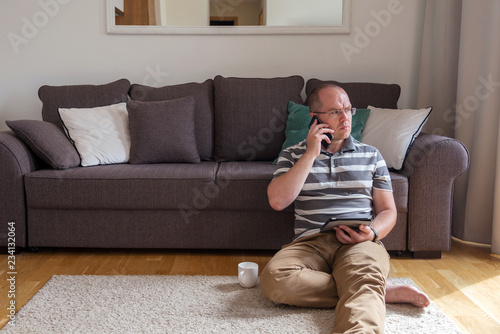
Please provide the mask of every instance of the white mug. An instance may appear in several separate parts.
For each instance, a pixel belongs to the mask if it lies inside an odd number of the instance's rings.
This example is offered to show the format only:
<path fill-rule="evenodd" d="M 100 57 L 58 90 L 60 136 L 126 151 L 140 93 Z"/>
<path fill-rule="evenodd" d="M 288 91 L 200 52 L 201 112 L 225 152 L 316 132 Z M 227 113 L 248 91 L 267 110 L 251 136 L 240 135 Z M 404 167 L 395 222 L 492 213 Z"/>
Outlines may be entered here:
<path fill-rule="evenodd" d="M 242 262 L 238 264 L 238 281 L 241 286 L 247 288 L 251 288 L 257 285 L 258 279 L 258 264 L 251 262 Z"/>

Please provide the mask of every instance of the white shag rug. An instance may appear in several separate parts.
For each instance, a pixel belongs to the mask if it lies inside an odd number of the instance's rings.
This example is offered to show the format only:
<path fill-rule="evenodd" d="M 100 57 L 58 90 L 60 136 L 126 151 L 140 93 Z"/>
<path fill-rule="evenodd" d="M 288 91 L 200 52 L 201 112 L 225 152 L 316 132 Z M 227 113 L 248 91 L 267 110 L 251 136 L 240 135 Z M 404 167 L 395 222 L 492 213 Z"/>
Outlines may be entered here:
<path fill-rule="evenodd" d="M 249 289 L 240 287 L 237 282 L 237 277 L 228 276 L 70 276 L 53 276 L 17 314 L 14 325 L 9 323 L 2 329 L 1 334 L 16 333 L 58 333 L 206 333 L 330 333 L 333 327 L 334 317 L 334 310 L 301 308 L 281 305 L 275 305 L 264 298 L 259 286 Z M 440 333 L 461 333 L 455 324 L 443 314 L 433 302 L 428 308 L 422 310 L 409 305 L 387 304 L 386 333 Z M 415 284 L 409 279 L 389 279 L 395 284 Z"/>

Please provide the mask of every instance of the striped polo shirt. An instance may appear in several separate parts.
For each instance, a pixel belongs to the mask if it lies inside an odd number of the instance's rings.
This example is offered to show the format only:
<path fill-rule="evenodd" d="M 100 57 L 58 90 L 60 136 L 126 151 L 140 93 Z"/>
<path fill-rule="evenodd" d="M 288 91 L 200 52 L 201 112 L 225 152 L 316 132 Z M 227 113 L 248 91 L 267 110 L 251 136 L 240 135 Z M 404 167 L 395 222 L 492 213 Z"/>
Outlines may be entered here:
<path fill-rule="evenodd" d="M 392 191 L 391 181 L 388 169 L 384 160 L 379 152 L 375 147 L 361 143 L 349 135 L 340 151 L 334 154 L 322 150 L 320 155 L 315 160 L 303 187 L 295 201 L 295 235 L 294 240 L 319 232 L 320 227 L 331 217 L 339 219 L 354 218 L 373 218 L 372 188 Z M 303 154 L 306 150 L 306 140 L 284 150 L 278 159 L 277 166 L 273 179 L 287 172 Z"/>

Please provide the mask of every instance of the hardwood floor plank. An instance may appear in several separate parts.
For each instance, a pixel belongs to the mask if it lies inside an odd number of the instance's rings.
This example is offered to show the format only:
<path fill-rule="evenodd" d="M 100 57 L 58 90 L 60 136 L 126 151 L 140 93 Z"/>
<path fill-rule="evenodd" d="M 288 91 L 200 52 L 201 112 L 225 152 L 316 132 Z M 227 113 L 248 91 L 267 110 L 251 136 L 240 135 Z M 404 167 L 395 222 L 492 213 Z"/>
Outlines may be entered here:
<path fill-rule="evenodd" d="M 492 296 L 500 296 L 498 293 L 499 289 L 499 279 L 491 278 L 484 280 L 484 275 L 480 275 L 480 272 L 476 271 L 470 272 L 465 271 L 458 273 L 449 270 L 442 273 L 447 279 L 475 304 L 479 306 L 483 312 L 496 322 L 500 323 L 500 298 L 495 298 Z M 478 282 L 472 284 L 470 282 Z"/>

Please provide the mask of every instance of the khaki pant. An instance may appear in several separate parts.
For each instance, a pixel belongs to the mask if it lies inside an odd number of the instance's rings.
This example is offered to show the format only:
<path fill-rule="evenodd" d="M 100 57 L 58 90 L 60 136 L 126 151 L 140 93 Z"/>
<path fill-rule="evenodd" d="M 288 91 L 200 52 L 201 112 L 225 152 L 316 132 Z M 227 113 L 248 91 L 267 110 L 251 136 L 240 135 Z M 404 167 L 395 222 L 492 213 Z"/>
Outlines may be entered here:
<path fill-rule="evenodd" d="M 390 268 L 389 255 L 382 244 L 369 241 L 354 245 L 343 245 L 338 242 L 334 232 L 317 234 L 299 239 L 283 247 L 270 261 L 263 270 L 260 278 L 260 282 L 264 295 L 274 303 L 306 307 L 327 308 L 335 307 L 335 316 L 334 333 L 383 333 L 385 318 L 385 287 Z"/>

